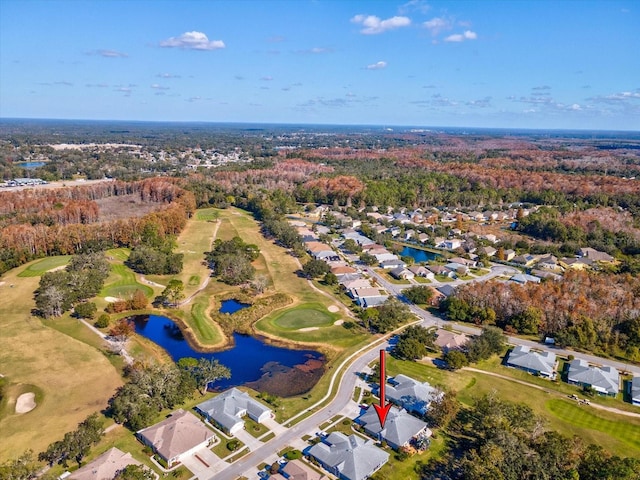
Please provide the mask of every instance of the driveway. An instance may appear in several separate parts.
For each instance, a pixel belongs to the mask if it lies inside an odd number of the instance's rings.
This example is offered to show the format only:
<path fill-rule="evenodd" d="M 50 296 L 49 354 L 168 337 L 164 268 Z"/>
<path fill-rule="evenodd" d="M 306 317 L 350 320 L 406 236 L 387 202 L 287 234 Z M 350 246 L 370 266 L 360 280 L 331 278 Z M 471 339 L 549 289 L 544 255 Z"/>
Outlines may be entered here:
<path fill-rule="evenodd" d="M 262 422 L 268 428 L 277 436 L 283 433 L 287 430 L 284 426 L 275 421 L 273 418 L 269 418 Z"/>
<path fill-rule="evenodd" d="M 248 447 L 250 451 L 254 451 L 262 445 L 262 443 L 245 430 L 243 429 L 238 431 L 234 435 L 237 439 L 243 442 Z"/>
<path fill-rule="evenodd" d="M 202 448 L 191 455 L 185 458 L 182 462 L 197 478 L 202 479 L 210 478 L 212 473 L 218 473 L 228 466 L 228 464 L 215 455 L 213 452 L 206 448 Z"/>

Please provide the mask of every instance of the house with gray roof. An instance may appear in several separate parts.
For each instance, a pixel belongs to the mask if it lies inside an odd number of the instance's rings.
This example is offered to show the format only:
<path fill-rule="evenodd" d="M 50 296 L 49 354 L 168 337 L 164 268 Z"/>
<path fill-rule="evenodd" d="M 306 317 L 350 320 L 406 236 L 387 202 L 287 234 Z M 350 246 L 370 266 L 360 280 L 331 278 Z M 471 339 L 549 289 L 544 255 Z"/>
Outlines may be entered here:
<path fill-rule="evenodd" d="M 403 374 L 399 374 L 388 380 L 389 386 L 386 387 L 386 397 L 393 403 L 409 411 L 422 415 L 426 413 L 432 401 L 436 399 L 443 394 L 433 387 L 427 382 L 420 382 Z"/>
<path fill-rule="evenodd" d="M 618 370 L 610 366 L 606 366 L 598 367 L 589 365 L 585 360 L 579 359 L 574 359 L 569 365 L 568 373 L 567 377 L 568 383 L 574 384 L 582 386 L 591 387 L 600 394 L 604 394 L 615 397 L 619 390 L 620 383 Z"/>
<path fill-rule="evenodd" d="M 542 282 L 540 278 L 532 275 L 526 274 L 524 274 L 520 273 L 522 274 L 517 274 L 511 277 L 510 280 L 512 281 L 523 285 L 529 282 L 538 283 Z"/>
<path fill-rule="evenodd" d="M 556 355 L 548 351 L 537 352 L 539 351 L 531 351 L 528 346 L 518 345 L 509 354 L 505 365 L 526 371 L 530 373 L 553 379 L 556 375 Z"/>
<path fill-rule="evenodd" d="M 372 440 L 366 440 L 355 434 L 348 436 L 340 432 L 334 432 L 323 438 L 321 442 L 310 447 L 305 453 L 315 459 L 324 469 L 343 480 L 364 480 L 380 469 L 389 460 L 389 454 L 376 446 Z"/>
<path fill-rule="evenodd" d="M 393 407 L 389 410 L 384 427 L 382 429 L 376 410 L 370 406 L 365 413 L 356 419 L 356 423 L 362 425 L 367 433 L 379 441 L 384 441 L 395 450 L 408 446 L 413 439 L 421 436 L 430 437 L 432 433 L 425 422 L 409 414 L 406 410 L 397 407 Z"/>
<path fill-rule="evenodd" d="M 257 423 L 261 423 L 273 416 L 272 410 L 251 397 L 246 393 L 234 388 L 224 392 L 219 395 L 197 405 L 195 409 L 214 424 L 226 432 L 232 435 L 239 430 L 244 429 L 244 422 L 243 417 L 246 415 Z"/>
<path fill-rule="evenodd" d="M 104 453 L 91 462 L 86 464 L 82 467 L 70 474 L 68 478 L 71 480 L 112 480 L 122 470 L 131 465 L 143 466 L 142 463 L 134 459 L 130 453 L 123 452 L 117 448 L 113 447 Z"/>
<path fill-rule="evenodd" d="M 631 399 L 631 402 L 633 405 L 640 406 L 640 376 L 635 376 L 629 384 L 629 391 Z"/>
<path fill-rule="evenodd" d="M 190 412 L 180 409 L 174 412 L 166 419 L 154 425 L 138 431 L 136 435 L 144 444 L 149 446 L 166 462 L 169 467 L 182 461 L 182 459 L 201 448 L 210 446 L 216 438 L 214 432 L 205 426 L 200 419 Z"/>

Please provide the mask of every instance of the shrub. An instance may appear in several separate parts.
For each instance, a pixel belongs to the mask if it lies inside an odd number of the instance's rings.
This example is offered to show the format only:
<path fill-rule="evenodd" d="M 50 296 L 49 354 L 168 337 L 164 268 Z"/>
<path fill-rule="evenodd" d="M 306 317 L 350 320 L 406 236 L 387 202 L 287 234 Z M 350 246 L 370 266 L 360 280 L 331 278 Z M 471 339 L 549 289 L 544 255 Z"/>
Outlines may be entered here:
<path fill-rule="evenodd" d="M 110 318 L 108 314 L 104 313 L 99 316 L 99 317 L 94 324 L 95 327 L 100 328 L 106 328 L 109 326 L 110 322 Z"/>
<path fill-rule="evenodd" d="M 86 303 L 81 303 L 75 306 L 74 308 L 76 315 L 80 318 L 89 318 L 89 319 L 93 318 L 97 310 L 96 304 L 92 302 L 84 302 Z"/>

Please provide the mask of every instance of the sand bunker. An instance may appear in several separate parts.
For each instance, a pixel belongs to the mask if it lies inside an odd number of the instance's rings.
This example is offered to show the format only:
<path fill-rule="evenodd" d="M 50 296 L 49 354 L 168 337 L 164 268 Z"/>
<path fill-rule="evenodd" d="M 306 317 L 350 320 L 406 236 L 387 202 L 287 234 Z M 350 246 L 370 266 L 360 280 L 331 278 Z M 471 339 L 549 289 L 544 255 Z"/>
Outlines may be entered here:
<path fill-rule="evenodd" d="M 36 407 L 35 397 L 35 393 L 31 392 L 22 394 L 18 397 L 16 402 L 15 411 L 17 414 L 21 414 L 29 412 Z"/>
<path fill-rule="evenodd" d="M 106 298 L 105 296 L 105 300 L 110 303 L 114 303 L 115 302 L 120 301 L 120 299 L 116 297 L 107 296 Z"/>
<path fill-rule="evenodd" d="M 334 313 L 339 311 L 339 307 L 335 305 L 332 305 L 328 307 L 328 311 Z"/>
<path fill-rule="evenodd" d="M 53 272 L 63 270 L 66 268 L 66 265 L 60 265 L 62 266 L 55 267 L 51 269 L 50 269 L 46 272 Z"/>
<path fill-rule="evenodd" d="M 0 286 L 4 285 L 6 282 L 2 281 L 0 281 Z"/>
<path fill-rule="evenodd" d="M 343 321 L 345 320 L 341 319 L 336 321 L 335 320 L 334 325 L 341 325 L 345 322 Z"/>
<path fill-rule="evenodd" d="M 301 332 L 306 332 L 318 330 L 320 328 L 318 327 L 308 327 L 299 329 L 297 330 Z"/>

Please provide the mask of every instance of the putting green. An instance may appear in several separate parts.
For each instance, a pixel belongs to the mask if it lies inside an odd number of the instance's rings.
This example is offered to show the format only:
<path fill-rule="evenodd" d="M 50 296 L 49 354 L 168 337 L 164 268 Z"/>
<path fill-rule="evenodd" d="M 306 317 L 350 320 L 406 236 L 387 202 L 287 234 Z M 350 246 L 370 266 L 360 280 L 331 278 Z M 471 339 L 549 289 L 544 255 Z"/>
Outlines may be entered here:
<path fill-rule="evenodd" d="M 296 329 L 314 327 L 329 326 L 333 324 L 334 320 L 334 316 L 324 311 L 315 308 L 305 307 L 300 308 L 295 308 L 284 312 L 274 320 L 274 323 L 281 328 L 286 329 Z"/>
<path fill-rule="evenodd" d="M 43 259 L 31 265 L 24 270 L 18 274 L 18 277 L 31 277 L 40 276 L 52 269 L 64 266 L 68 263 L 71 257 L 70 255 L 60 256 L 50 257 Z"/>

